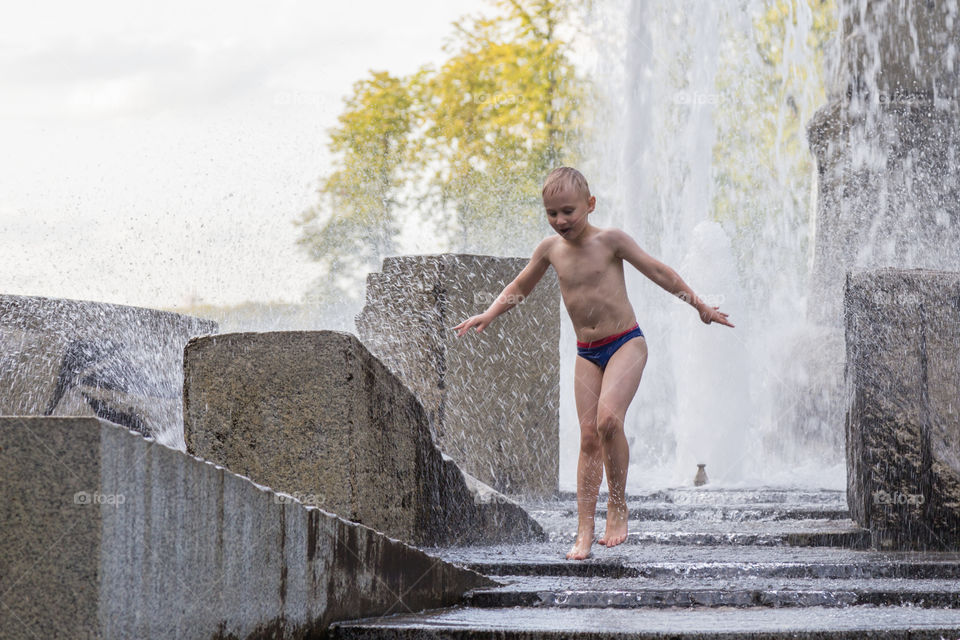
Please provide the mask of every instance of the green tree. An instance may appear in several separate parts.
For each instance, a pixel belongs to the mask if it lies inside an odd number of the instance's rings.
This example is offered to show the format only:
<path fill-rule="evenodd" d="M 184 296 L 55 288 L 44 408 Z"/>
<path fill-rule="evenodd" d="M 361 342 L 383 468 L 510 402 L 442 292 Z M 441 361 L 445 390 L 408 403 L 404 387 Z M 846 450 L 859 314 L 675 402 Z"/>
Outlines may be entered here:
<path fill-rule="evenodd" d="M 569 45 L 558 33 L 573 18 L 571 0 L 493 0 L 497 13 L 492 17 L 464 18 L 454 24 L 454 34 L 445 49 L 451 57 L 438 69 L 426 66 L 408 77 L 396 78 L 379 71 L 356 84 L 328 144 L 335 157 L 332 171 L 321 179 L 317 204 L 301 215 L 299 243 L 329 274 L 318 285 L 314 296 L 329 299 L 356 285 L 356 277 L 377 267 L 383 257 L 395 251 L 403 215 L 412 213 L 430 222 L 441 246 L 452 250 L 526 254 L 544 229 L 538 194 L 544 174 L 556 165 L 575 162 L 582 135 L 586 89 L 568 58 Z"/>
<path fill-rule="evenodd" d="M 407 81 L 384 72 L 373 72 L 370 78 L 355 83 L 352 95 L 346 100 L 345 109 L 338 118 L 339 125 L 330 132 L 329 148 L 337 159 L 335 169 L 321 180 L 318 203 L 304 211 L 297 223 L 302 229 L 297 243 L 306 250 L 312 259 L 324 265 L 327 275 L 317 283 L 312 296 L 320 301 L 333 301 L 356 283 L 348 274 L 365 273 L 377 267 L 382 258 L 395 250 L 395 238 L 398 232 L 398 213 L 403 204 L 401 193 L 404 181 L 403 164 L 407 156 L 413 117 L 414 100 Z"/>
<path fill-rule="evenodd" d="M 456 22 L 457 37 L 447 49 L 454 54 L 437 72 L 427 74 L 422 89 L 424 136 L 418 151 L 430 173 L 428 193 L 439 210 L 456 214 L 440 216 L 441 229 L 449 232 L 455 250 L 526 253 L 544 230 L 539 192 L 544 175 L 555 166 L 575 163 L 583 131 L 586 88 L 568 58 L 569 44 L 557 34 L 561 26 L 572 21 L 570 2 L 502 0 L 494 3 L 503 13 L 492 19 L 475 19 Z"/>
<path fill-rule="evenodd" d="M 806 125 L 825 100 L 825 52 L 837 33 L 837 0 L 773 0 L 753 17 L 753 29 L 749 37 L 726 48 L 717 81 L 722 97 L 717 114 L 718 137 L 712 153 L 716 174 L 713 198 L 715 219 L 732 223 L 737 232 L 735 241 L 745 262 L 771 263 L 772 258 L 758 254 L 765 251 L 779 251 L 780 245 L 764 234 L 790 235 L 797 249 L 788 256 L 780 255 L 779 262 L 795 260 L 781 275 L 767 274 L 770 282 L 762 286 L 754 282 L 754 290 L 775 290 L 777 277 L 804 273 L 810 239 L 806 237 L 815 176 L 814 163 L 806 138 Z"/>

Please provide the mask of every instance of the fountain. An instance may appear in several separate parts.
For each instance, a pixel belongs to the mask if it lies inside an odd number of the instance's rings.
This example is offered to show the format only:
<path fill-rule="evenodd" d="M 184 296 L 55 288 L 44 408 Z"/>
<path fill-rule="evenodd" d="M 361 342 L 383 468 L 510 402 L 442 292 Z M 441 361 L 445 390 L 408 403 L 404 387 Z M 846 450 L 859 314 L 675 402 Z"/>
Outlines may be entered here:
<path fill-rule="evenodd" d="M 688 484 L 694 463 L 709 463 L 712 483 L 728 486 L 776 485 L 836 488 L 843 487 L 842 410 L 821 405 L 814 397 L 825 388 L 838 388 L 843 377 L 824 381 L 803 359 L 816 343 L 806 316 L 814 170 L 801 132 L 819 105 L 816 53 L 809 44 L 814 22 L 806 2 L 787 3 L 775 86 L 766 86 L 771 64 L 760 55 L 755 21 L 772 7 L 767 2 L 636 2 L 616 4 L 597 31 L 613 30 L 624 44 L 605 46 L 596 66 L 609 93 L 609 127 L 592 154 L 599 159 L 586 169 L 599 196 L 597 224 L 623 227 L 650 253 L 675 268 L 700 296 L 728 312 L 738 328 L 723 334 L 706 329 L 691 311 L 637 273 L 628 273 L 628 291 L 648 339 L 650 354 L 643 382 L 626 419 L 632 462 L 628 483 L 633 489 Z M 771 110 L 767 103 L 777 97 L 785 102 Z M 812 384 L 810 398 L 799 391 Z M 574 357 L 567 349 L 561 362 Z"/>
<path fill-rule="evenodd" d="M 532 380 L 505 375 L 503 354 L 485 358 L 441 344 L 445 310 L 484 306 L 462 282 L 480 278 L 478 264 L 511 266 L 511 260 L 456 256 L 393 258 L 368 283 L 368 307 L 357 321 L 373 348 L 337 332 L 246 333 L 195 338 L 180 361 L 185 339 L 216 327 L 181 317 L 170 341 L 151 328 L 142 348 L 129 349 L 102 317 L 87 334 L 44 348 L 32 322 L 69 303 L 28 301 L 29 313 L 2 314 L 2 366 L 18 411 L 44 415 L 0 418 L 0 511 L 5 533 L 0 551 L 0 638 L 39 636 L 242 638 L 596 637 L 602 634 L 781 637 L 957 637 L 960 632 L 960 561 L 954 553 L 900 554 L 903 548 L 956 548 L 960 533 L 957 410 L 960 278 L 960 244 L 957 179 L 952 175 L 960 129 L 955 44 L 960 36 L 957 2 L 841 1 L 839 41 L 822 108 L 802 73 L 769 123 L 775 131 L 773 165 L 747 197 L 731 200 L 732 175 L 717 178 L 713 150 L 739 128 L 718 105 L 736 99 L 749 117 L 766 88 L 750 84 L 767 62 L 756 57 L 753 20 L 772 3 L 635 0 L 612 9 L 625 46 L 600 65 L 624 70 L 609 82 L 622 90 L 609 125 L 621 134 L 586 172 L 607 207 L 599 218 L 627 229 L 739 324 L 722 339 L 706 331 L 693 313 L 633 273 L 628 283 L 651 346 L 648 370 L 627 420 L 631 454 L 628 540 L 581 563 L 562 560 L 575 528 L 576 501 L 562 478 L 573 478 L 569 365 L 574 359 L 569 321 L 556 323 L 550 307 L 496 330 L 507 347 L 538 322 L 542 361 Z M 470 436 L 469 423 L 505 407 L 490 396 L 539 385 L 556 396 L 557 324 L 560 328 L 560 423 L 551 397 L 516 410 L 518 424 L 550 429 L 520 456 L 503 456 L 524 430 Z M 780 71 L 812 68 L 810 5 L 787 1 Z M 424 361 L 407 362 L 376 305 L 397 304 L 405 331 L 421 330 L 432 347 Z M 784 149 L 800 135 L 796 120 L 807 121 L 817 168 L 797 172 Z M 471 369 L 498 376 L 477 406 L 448 407 L 468 389 Z M 187 445 L 213 462 L 182 452 L 181 413 L 151 419 L 151 409 L 177 404 L 183 379 Z M 492 483 L 522 495 L 502 495 L 459 469 L 437 445 L 441 441 Z M 153 358 L 178 364 L 156 378 L 137 374 Z M 750 172 L 762 172 L 756 150 L 732 149 Z M 77 317 L 62 313 L 53 335 L 68 334 Z M 29 354 L 39 354 L 36 382 L 25 376 Z M 558 440 L 560 430 L 560 492 L 553 462 Z M 98 417 L 51 417 L 81 409 Z M 818 187 L 815 213 L 804 201 Z M 409 276 L 429 263 L 431 276 Z M 150 324 L 134 313 L 131 327 Z"/>

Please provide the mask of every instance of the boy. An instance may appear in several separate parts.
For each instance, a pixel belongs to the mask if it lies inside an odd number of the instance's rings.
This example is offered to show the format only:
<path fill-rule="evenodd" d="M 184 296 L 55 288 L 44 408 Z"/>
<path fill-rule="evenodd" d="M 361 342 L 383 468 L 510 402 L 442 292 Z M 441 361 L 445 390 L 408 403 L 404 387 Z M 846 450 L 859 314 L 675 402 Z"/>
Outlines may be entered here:
<path fill-rule="evenodd" d="M 550 172 L 543 187 L 543 201 L 549 223 L 558 235 L 548 237 L 538 244 L 529 263 L 483 314 L 473 316 L 455 327 L 460 337 L 473 327 L 479 332 L 529 294 L 551 264 L 557 274 L 563 300 L 578 339 L 578 355 L 575 366 L 575 399 L 580 427 L 580 447 L 577 476 L 578 528 L 575 544 L 565 556 L 569 559 L 589 558 L 594 535 L 595 510 L 604 467 L 609 489 L 606 529 L 598 544 L 612 547 L 626 541 L 628 512 L 625 491 L 629 454 L 623 427 L 624 415 L 637 390 L 647 358 L 647 346 L 627 296 L 622 261 L 626 261 L 663 288 L 694 306 L 705 323 L 715 322 L 733 327 L 724 313 L 700 300 L 674 270 L 645 253 L 629 235 L 618 229 L 603 229 L 592 226 L 586 218 L 595 208 L 595 197 L 590 194 L 586 179 L 575 168 L 561 167 Z"/>

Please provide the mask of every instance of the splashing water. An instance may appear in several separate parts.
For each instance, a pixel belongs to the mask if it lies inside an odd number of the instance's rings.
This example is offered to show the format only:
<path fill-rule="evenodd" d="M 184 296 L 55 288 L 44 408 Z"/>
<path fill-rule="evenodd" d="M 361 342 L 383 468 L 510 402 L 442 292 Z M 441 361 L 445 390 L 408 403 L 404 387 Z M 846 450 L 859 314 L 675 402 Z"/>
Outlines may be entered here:
<path fill-rule="evenodd" d="M 691 312 L 641 276 L 628 277 L 628 290 L 651 349 L 647 370 L 624 426 L 631 444 L 631 488 L 691 483 L 697 463 L 706 463 L 713 484 L 783 484 L 840 488 L 844 483 L 843 413 L 845 409 L 842 291 L 845 274 L 852 269 L 892 266 L 960 269 L 960 238 L 955 231 L 960 193 L 953 171 L 958 153 L 956 46 L 960 29 L 958 2 L 915 3 L 898 0 L 840 0 L 834 20 L 838 33 L 827 39 L 821 2 L 623 0 L 596 13 L 596 32 L 605 35 L 594 61 L 596 84 L 607 104 L 592 161 L 583 166 L 599 199 L 595 223 L 626 228 L 650 254 L 675 267 L 698 294 L 729 313 L 737 329 L 700 326 Z M 577 433 L 570 375 L 562 375 L 563 478 L 574 476 Z M 564 324 L 563 366 L 573 359 L 572 328 Z M 814 45 L 817 28 L 826 51 L 822 65 Z M 770 11 L 784 11 L 772 29 Z"/>
<path fill-rule="evenodd" d="M 782 39 L 771 47 L 781 58 L 772 62 L 760 56 L 761 18 L 772 3 L 728 0 L 716 2 L 633 1 L 619 3 L 595 14 L 597 31 L 609 34 L 595 60 L 597 85 L 606 92 L 607 122 L 584 169 L 598 198 L 596 225 L 625 228 L 647 252 L 675 268 L 700 297 L 729 314 L 736 329 L 702 324 L 694 310 L 630 269 L 627 287 L 651 353 L 639 391 L 627 415 L 625 429 L 632 448 L 629 487 L 635 489 L 693 483 L 697 463 L 705 463 L 712 484 L 785 484 L 841 488 L 844 482 L 842 425 L 829 416 L 804 414 L 797 393 L 811 374 L 796 362 L 795 351 L 809 349 L 815 333 L 805 322 L 816 175 L 813 157 L 806 149 L 803 126 L 823 103 L 823 77 L 808 41 L 814 21 L 806 1 L 788 3 L 791 13 L 782 23 Z M 577 432 L 570 376 L 563 372 L 561 478 L 575 478 Z M 563 368 L 574 360 L 572 326 L 567 321 L 561 343 Z"/>

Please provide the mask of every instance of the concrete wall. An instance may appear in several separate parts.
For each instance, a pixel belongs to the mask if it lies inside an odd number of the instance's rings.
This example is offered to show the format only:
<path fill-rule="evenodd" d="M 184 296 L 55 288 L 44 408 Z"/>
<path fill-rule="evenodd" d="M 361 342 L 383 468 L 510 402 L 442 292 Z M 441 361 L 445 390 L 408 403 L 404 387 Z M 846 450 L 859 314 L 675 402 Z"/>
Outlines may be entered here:
<path fill-rule="evenodd" d="M 472 315 L 483 312 L 527 263 L 527 259 L 469 255 L 446 254 L 385 258 L 381 272 L 368 275 L 365 307 L 355 321 L 362 342 L 417 395 L 435 424 L 440 448 L 472 475 L 500 491 L 517 494 L 552 495 L 558 490 L 559 450 L 559 345 L 561 300 L 555 272 L 550 269 L 528 299 L 499 318 L 481 334 L 472 333 L 459 339 L 451 328 Z"/>
<path fill-rule="evenodd" d="M 190 337 L 218 332 L 216 323 L 198 318 L 150 309 L 83 301 L 0 295 L 0 415 L 75 415 L 100 417 L 156 438 L 168 446 L 183 450 L 182 424 L 182 350 Z"/>
<path fill-rule="evenodd" d="M 870 530 L 874 547 L 908 549 L 919 548 L 960 549 L 960 333 L 960 273 L 887 269 L 852 273 L 847 280 L 845 295 L 847 372 L 850 395 L 847 423 L 848 499 L 853 519 Z"/>
<path fill-rule="evenodd" d="M 351 334 L 330 331 L 227 334 L 194 339 L 185 348 L 184 426 L 188 451 L 270 486 L 415 545 L 481 544 L 544 538 L 542 530 L 517 504 L 469 481 L 451 459 L 445 459 L 436 447 L 426 413 L 411 391 Z"/>
<path fill-rule="evenodd" d="M 0 418 L 0 523 L 0 577 L 4 594 L 0 615 L 0 639 L 45 638 L 98 639 L 237 638 L 304 638 L 321 632 L 331 621 L 444 606 L 455 603 L 466 590 L 490 583 L 484 577 L 441 561 L 369 529 L 302 504 L 215 465 L 168 448 L 118 426 L 93 418 L 33 418 Z"/>

